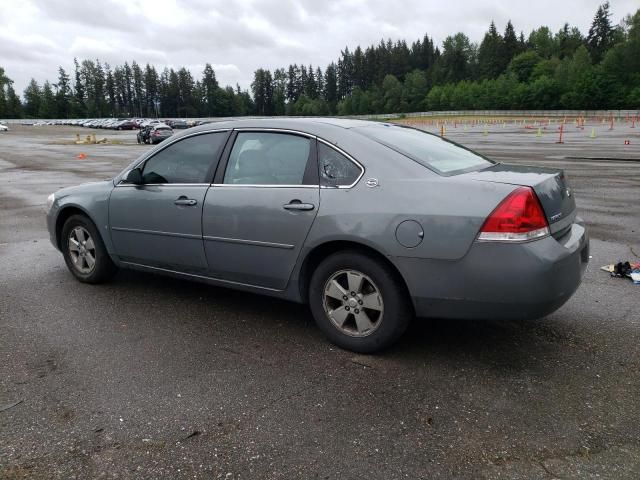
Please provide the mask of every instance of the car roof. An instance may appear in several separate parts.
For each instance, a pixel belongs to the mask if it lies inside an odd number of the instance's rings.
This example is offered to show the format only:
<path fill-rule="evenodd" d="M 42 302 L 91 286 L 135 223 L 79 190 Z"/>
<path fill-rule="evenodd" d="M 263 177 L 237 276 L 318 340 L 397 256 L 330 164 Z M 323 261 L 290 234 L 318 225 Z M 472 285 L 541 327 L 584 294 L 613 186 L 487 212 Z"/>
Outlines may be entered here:
<path fill-rule="evenodd" d="M 349 129 L 380 124 L 378 122 L 354 119 L 323 117 L 268 117 L 246 118 L 239 118 L 213 119 L 208 123 L 193 127 L 179 134 L 179 136 L 188 135 L 202 131 L 209 131 L 213 129 L 258 128 L 288 129 L 302 132 L 317 136 L 329 141 L 334 142 L 345 135 Z"/>

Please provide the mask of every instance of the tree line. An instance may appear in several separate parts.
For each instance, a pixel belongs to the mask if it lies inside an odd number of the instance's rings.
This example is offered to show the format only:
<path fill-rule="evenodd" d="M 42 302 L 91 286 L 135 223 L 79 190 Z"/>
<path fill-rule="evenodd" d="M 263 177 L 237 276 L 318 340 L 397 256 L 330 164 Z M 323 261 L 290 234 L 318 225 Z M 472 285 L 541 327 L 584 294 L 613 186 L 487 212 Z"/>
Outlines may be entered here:
<path fill-rule="evenodd" d="M 151 117 L 199 117 L 256 115 L 344 115 L 378 113 L 396 113 L 426 110 L 500 109 L 587 109 L 640 107 L 640 9 L 615 26 L 611 22 L 610 6 L 608 2 L 599 6 L 586 36 L 567 23 L 555 34 L 546 25 L 533 30 L 526 39 L 522 31 L 518 36 L 510 20 L 501 35 L 493 21 L 479 44 L 473 43 L 461 32 L 448 36 L 440 48 L 428 35 L 408 45 L 405 40 L 387 40 L 364 48 L 344 49 L 338 59 L 322 70 L 319 66 L 295 64 L 273 70 L 259 68 L 254 73 L 251 91 L 219 86 L 213 67 L 208 63 L 197 80 L 186 68 L 157 70 L 150 64 L 141 67 L 136 61 L 112 68 L 98 60 L 74 60 L 73 78 L 60 66 L 56 83 L 45 82 L 41 87 L 33 78 L 21 98 L 15 93 L 11 81 L 0 66 L 0 118 Z"/>
<path fill-rule="evenodd" d="M 177 70 L 166 68 L 159 74 L 154 66 L 148 64 L 143 68 L 136 61 L 112 68 L 98 61 L 74 59 L 73 79 L 62 67 L 58 67 L 58 78 L 54 84 L 46 80 L 41 87 L 33 78 L 24 91 L 24 100 L 17 99 L 10 79 L 0 75 L 0 117 L 11 118 L 91 118 L 114 117 L 200 117 L 246 115 L 254 112 L 254 104 L 248 91 L 230 87 L 220 88 L 213 68 L 207 63 L 200 79 L 196 79 L 184 66 Z M 3 104 L 3 96 L 7 99 Z"/>

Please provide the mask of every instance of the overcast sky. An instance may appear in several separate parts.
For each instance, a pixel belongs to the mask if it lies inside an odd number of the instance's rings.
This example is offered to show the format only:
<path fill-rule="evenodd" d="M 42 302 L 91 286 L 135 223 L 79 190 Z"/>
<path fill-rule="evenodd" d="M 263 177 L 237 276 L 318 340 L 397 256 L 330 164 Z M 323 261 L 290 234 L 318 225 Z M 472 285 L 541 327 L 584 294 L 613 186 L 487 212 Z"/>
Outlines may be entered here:
<path fill-rule="evenodd" d="M 0 0 L 0 65 L 15 82 L 16 91 L 21 93 L 32 76 L 41 84 L 47 79 L 55 84 L 58 64 L 72 74 L 74 57 L 96 59 L 114 65 L 134 60 L 143 65 L 148 62 L 160 68 L 186 66 L 198 79 L 206 62 L 212 63 L 221 86 L 239 83 L 244 89 L 249 87 L 254 69 L 261 67 L 273 69 L 293 63 L 325 66 L 337 58 L 344 47 L 366 46 L 383 38 L 406 39 L 409 44 L 427 33 L 439 44 L 449 34 L 461 31 L 479 43 L 492 18 L 501 32 L 510 18 L 517 32 L 524 31 L 526 36 L 534 28 L 544 24 L 557 32 L 566 20 L 586 34 L 597 7 L 604 0 L 510 0 L 298 0 Z M 612 21 L 616 23 L 639 7 L 638 0 L 611 0 Z"/>

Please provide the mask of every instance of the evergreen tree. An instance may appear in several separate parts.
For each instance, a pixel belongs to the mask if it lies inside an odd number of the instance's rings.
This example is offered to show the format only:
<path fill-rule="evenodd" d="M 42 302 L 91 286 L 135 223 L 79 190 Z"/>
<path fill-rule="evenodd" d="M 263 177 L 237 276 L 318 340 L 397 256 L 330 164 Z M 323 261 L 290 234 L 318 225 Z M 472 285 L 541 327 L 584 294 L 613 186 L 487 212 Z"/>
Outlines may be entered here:
<path fill-rule="evenodd" d="M 611 15 L 609 11 L 610 6 L 608 1 L 598 7 L 591 26 L 586 40 L 588 48 L 595 63 L 597 63 L 603 58 L 605 51 L 609 49 L 613 43 L 614 37 L 614 30 L 611 24 L 610 17 Z"/>
<path fill-rule="evenodd" d="M 479 47 L 478 54 L 479 74 L 481 78 L 496 78 L 504 69 L 504 64 L 502 56 L 504 53 L 503 44 L 503 40 L 497 30 L 494 22 L 492 21 L 488 31 L 485 35 L 483 40 Z"/>
<path fill-rule="evenodd" d="M 12 81 L 7 85 L 6 100 L 6 118 L 22 118 L 23 114 L 23 110 L 21 101 L 19 97 L 16 93 L 12 85 Z"/>
<path fill-rule="evenodd" d="M 219 85 L 214 71 L 211 65 L 207 63 L 203 72 L 202 82 L 202 88 L 204 100 L 204 106 L 205 116 L 216 116 L 220 110 L 220 106 L 218 97 Z"/>
<path fill-rule="evenodd" d="M 41 99 L 42 93 L 40 87 L 36 81 L 33 77 L 30 82 L 26 88 L 24 92 L 24 97 L 25 101 L 24 106 L 24 113 L 27 118 L 37 118 L 39 114 L 40 110 Z"/>
<path fill-rule="evenodd" d="M 317 87 L 317 83 L 315 78 L 315 74 L 312 65 L 309 65 L 307 72 L 305 85 L 304 92 L 307 97 L 311 99 L 316 99 L 318 96 Z"/>
<path fill-rule="evenodd" d="M 58 115 L 56 105 L 56 98 L 53 92 L 51 85 L 49 81 L 45 81 L 42 89 L 40 102 L 39 103 L 38 118 L 53 119 L 58 118 Z"/>
<path fill-rule="evenodd" d="M 5 88 L 13 82 L 6 76 L 4 69 L 0 66 L 0 118 L 8 118 L 8 105 L 7 94 Z"/>
<path fill-rule="evenodd" d="M 60 65 L 58 69 L 58 74 L 56 98 L 57 117 L 65 119 L 70 118 L 72 111 L 71 105 L 72 99 L 72 92 L 70 84 L 70 79 L 65 70 Z"/>
<path fill-rule="evenodd" d="M 289 103 L 295 103 L 299 97 L 301 93 L 299 89 L 299 84 L 300 70 L 296 64 L 292 65 L 289 65 L 287 77 L 287 83 L 286 98 Z"/>
<path fill-rule="evenodd" d="M 133 61 L 131 67 L 132 71 L 133 89 L 133 96 L 134 100 L 133 105 L 133 110 L 132 114 L 142 117 L 143 113 L 143 105 L 145 102 L 145 97 L 143 75 L 142 69 L 140 67 L 137 62 Z"/>
<path fill-rule="evenodd" d="M 74 58 L 75 76 L 74 93 L 75 93 L 72 107 L 73 115 L 76 117 L 86 117 L 87 114 L 85 104 L 85 89 L 82 81 L 79 64 L 76 58 Z"/>
<path fill-rule="evenodd" d="M 521 52 L 521 48 L 513 26 L 510 19 L 505 28 L 502 45 L 500 52 L 500 73 L 504 72 L 514 56 Z"/>
<path fill-rule="evenodd" d="M 338 99 L 337 82 L 337 66 L 332 61 L 327 67 L 325 71 L 324 86 L 324 99 L 328 105 L 329 110 L 331 113 L 335 113 Z"/>
<path fill-rule="evenodd" d="M 155 67 L 150 65 L 147 63 L 145 67 L 144 76 L 145 106 L 145 116 L 157 116 L 158 114 L 156 105 L 159 100 L 159 78 Z"/>
<path fill-rule="evenodd" d="M 256 111 L 258 115 L 272 115 L 274 110 L 273 105 L 273 93 L 272 76 L 270 71 L 259 68 L 254 74 L 254 80 L 251 85 L 252 90 L 255 103 Z"/>
<path fill-rule="evenodd" d="M 284 69 L 280 68 L 275 70 L 273 74 L 273 103 L 274 115 L 284 115 L 286 112 L 285 104 L 287 91 L 287 75 Z"/>

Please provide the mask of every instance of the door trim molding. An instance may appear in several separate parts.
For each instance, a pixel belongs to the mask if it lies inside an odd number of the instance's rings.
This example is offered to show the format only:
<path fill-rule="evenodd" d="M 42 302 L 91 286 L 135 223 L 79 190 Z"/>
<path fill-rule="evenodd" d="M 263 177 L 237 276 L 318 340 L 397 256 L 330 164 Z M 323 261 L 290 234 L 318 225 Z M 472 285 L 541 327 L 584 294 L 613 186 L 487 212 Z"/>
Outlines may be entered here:
<path fill-rule="evenodd" d="M 136 269 L 158 271 L 158 272 L 193 278 L 208 281 L 213 283 L 233 285 L 237 286 L 274 292 L 282 292 L 283 290 L 251 284 L 239 282 L 201 275 L 193 274 L 165 268 L 151 266 L 128 261 L 121 260 L 122 264 Z"/>
<path fill-rule="evenodd" d="M 151 230 L 137 229 L 121 227 L 111 227 L 111 231 L 118 231 L 132 233 L 138 233 L 154 235 L 166 236 L 184 238 L 201 240 L 202 236 L 200 235 L 169 232 Z"/>
<path fill-rule="evenodd" d="M 229 243 L 233 243 L 250 245 L 276 248 L 285 249 L 294 249 L 295 245 L 261 241 L 241 239 L 224 237 L 210 236 L 203 236 L 202 238 L 207 241 L 215 241 Z"/>

